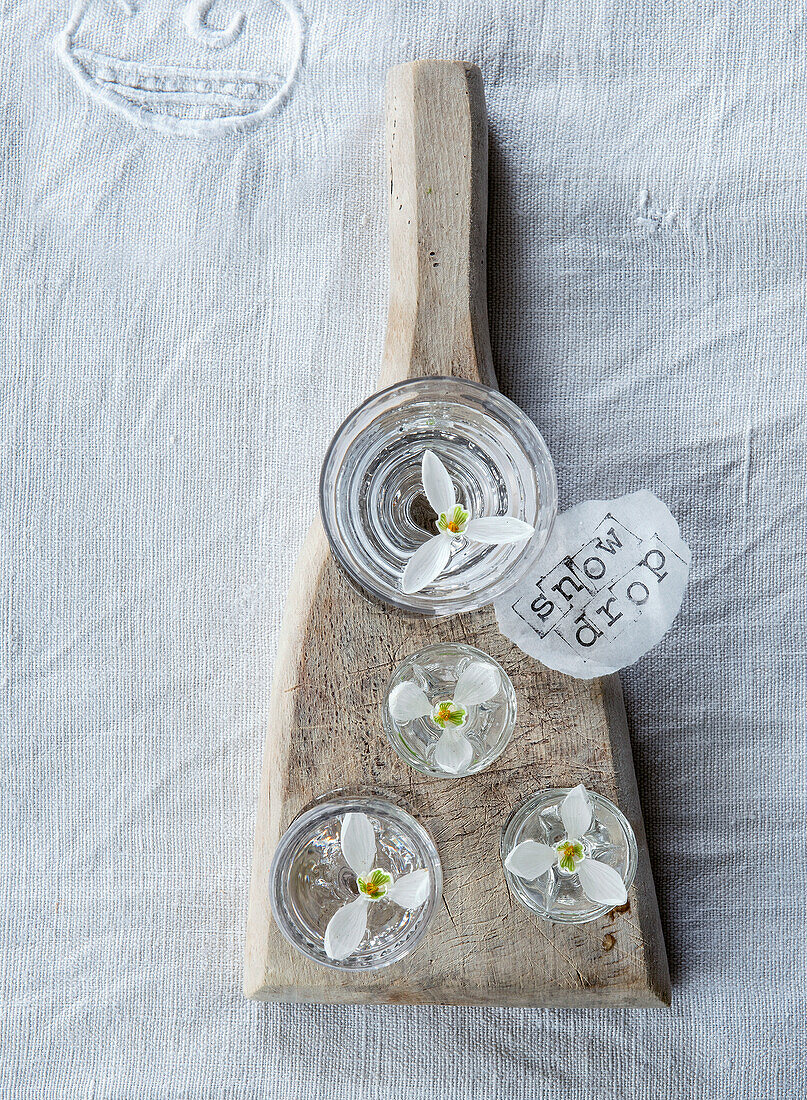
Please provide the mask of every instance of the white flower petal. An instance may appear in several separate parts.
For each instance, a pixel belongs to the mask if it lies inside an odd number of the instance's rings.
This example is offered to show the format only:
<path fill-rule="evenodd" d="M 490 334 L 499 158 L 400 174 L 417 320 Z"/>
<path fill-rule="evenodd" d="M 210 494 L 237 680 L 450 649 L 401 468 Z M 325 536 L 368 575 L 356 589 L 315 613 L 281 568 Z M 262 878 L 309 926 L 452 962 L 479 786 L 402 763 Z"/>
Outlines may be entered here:
<path fill-rule="evenodd" d="M 390 712 L 394 720 L 399 723 L 405 723 L 430 714 L 432 709 L 431 704 L 425 693 L 415 682 L 406 681 L 396 685 L 390 693 L 388 703 Z"/>
<path fill-rule="evenodd" d="M 449 473 L 440 459 L 432 451 L 428 450 L 424 453 L 422 464 L 422 482 L 424 491 L 429 503 L 438 516 L 442 513 L 448 513 L 454 508 L 456 501 L 455 489 Z"/>
<path fill-rule="evenodd" d="M 592 901 L 600 904 L 615 905 L 620 905 L 625 903 L 627 899 L 627 891 L 624 882 L 616 870 L 610 866 L 596 859 L 585 859 L 577 865 L 576 869 L 584 894 Z"/>
<path fill-rule="evenodd" d="M 515 517 L 507 516 L 474 518 L 468 522 L 465 533 L 468 539 L 485 544 L 494 545 L 518 542 L 529 538 L 534 532 L 534 528 L 525 522 Z"/>
<path fill-rule="evenodd" d="M 367 910 L 369 902 L 365 897 L 361 897 L 339 908 L 327 925 L 324 940 L 324 948 L 328 957 L 336 961 L 345 959 L 358 948 L 364 936 L 367 925 Z"/>
<path fill-rule="evenodd" d="M 592 818 L 592 809 L 584 786 L 580 784 L 567 794 L 560 808 L 561 816 L 566 833 L 567 839 L 576 839 L 582 836 L 589 828 Z"/>
<path fill-rule="evenodd" d="M 343 819 L 340 832 L 340 839 L 343 856 L 350 867 L 357 876 L 364 876 L 372 869 L 376 854 L 376 842 L 374 829 L 368 817 L 363 813 L 347 813 Z"/>
<path fill-rule="evenodd" d="M 417 550 L 408 561 L 402 579 L 402 591 L 406 594 L 413 594 L 428 586 L 436 579 L 446 566 L 451 555 L 451 539 L 442 533 L 432 537 Z"/>
<path fill-rule="evenodd" d="M 532 881 L 538 878 L 551 868 L 557 859 L 557 852 L 551 846 L 532 840 L 527 840 L 520 843 L 513 848 L 504 861 L 504 865 L 510 872 L 526 881 Z"/>
<path fill-rule="evenodd" d="M 453 697 L 454 702 L 459 706 L 467 708 L 487 701 L 495 695 L 500 685 L 500 675 L 496 668 L 486 662 L 473 661 L 462 673 L 457 683 Z"/>
<path fill-rule="evenodd" d="M 473 757 L 473 748 L 471 743 L 465 735 L 455 728 L 450 728 L 445 731 L 438 740 L 433 755 L 434 762 L 444 771 L 456 775 L 463 771 L 470 763 Z"/>
<path fill-rule="evenodd" d="M 398 879 L 387 891 L 386 897 L 405 909 L 417 908 L 427 900 L 430 890 L 430 877 L 428 869 L 423 868 L 407 874 Z"/>

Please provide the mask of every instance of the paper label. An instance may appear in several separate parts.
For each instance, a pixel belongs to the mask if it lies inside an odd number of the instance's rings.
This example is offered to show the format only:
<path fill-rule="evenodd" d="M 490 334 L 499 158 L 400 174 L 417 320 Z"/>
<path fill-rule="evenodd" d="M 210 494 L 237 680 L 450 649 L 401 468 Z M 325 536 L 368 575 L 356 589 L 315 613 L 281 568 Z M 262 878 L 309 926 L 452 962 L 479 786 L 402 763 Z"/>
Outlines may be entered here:
<path fill-rule="evenodd" d="M 494 604 L 500 630 L 524 651 L 551 668 L 585 680 L 614 672 L 635 662 L 664 636 L 679 610 L 689 574 L 690 551 L 680 536 L 678 524 L 665 505 L 649 491 L 642 490 L 611 501 L 587 501 L 557 516 L 550 539 L 537 565 L 539 576 L 529 577 Z"/>

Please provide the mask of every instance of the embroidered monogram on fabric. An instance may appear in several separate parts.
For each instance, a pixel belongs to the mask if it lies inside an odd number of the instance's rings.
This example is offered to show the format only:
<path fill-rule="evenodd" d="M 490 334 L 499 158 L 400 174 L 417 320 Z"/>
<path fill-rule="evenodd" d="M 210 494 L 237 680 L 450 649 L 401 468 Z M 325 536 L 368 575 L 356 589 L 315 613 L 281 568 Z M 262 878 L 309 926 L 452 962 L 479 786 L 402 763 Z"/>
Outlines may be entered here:
<path fill-rule="evenodd" d="M 234 42 L 241 32 L 243 28 L 245 16 L 243 11 L 236 11 L 226 26 L 220 29 L 213 28 L 206 21 L 207 16 L 213 4 L 213 0 L 190 0 L 185 6 L 183 18 L 186 29 L 189 35 L 201 43 L 213 49 L 221 49 Z"/>
<path fill-rule="evenodd" d="M 305 22 L 295 0 L 98 0 L 79 0 L 55 45 L 61 60 L 83 89 L 129 120 L 168 133 L 202 136 L 244 130 L 263 121 L 279 109 L 286 100 L 298 76 L 304 52 Z"/>

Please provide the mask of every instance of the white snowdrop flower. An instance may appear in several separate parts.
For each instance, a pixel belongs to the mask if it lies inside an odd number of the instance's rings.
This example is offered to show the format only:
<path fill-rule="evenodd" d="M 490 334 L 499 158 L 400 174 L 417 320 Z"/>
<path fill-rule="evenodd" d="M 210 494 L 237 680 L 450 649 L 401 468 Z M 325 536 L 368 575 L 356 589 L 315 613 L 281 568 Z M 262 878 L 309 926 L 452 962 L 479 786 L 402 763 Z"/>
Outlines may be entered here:
<path fill-rule="evenodd" d="M 552 846 L 533 840 L 526 840 L 515 846 L 505 860 L 505 867 L 513 874 L 526 881 L 534 881 L 551 869 L 555 863 L 566 872 L 577 874 L 584 895 L 594 903 L 614 906 L 624 904 L 628 898 L 624 882 L 616 870 L 602 861 L 586 856 L 583 841 L 592 823 L 592 809 L 585 789 L 582 783 L 569 792 L 561 805 L 560 811 L 566 835 L 557 845 Z"/>
<path fill-rule="evenodd" d="M 462 536 L 470 541 L 490 545 L 507 544 L 525 540 L 534 533 L 534 527 L 513 516 L 473 517 L 457 502 L 453 482 L 443 463 L 432 451 L 426 450 L 422 462 L 422 482 L 425 495 L 437 516 L 438 533 L 418 548 L 408 561 L 402 579 L 402 589 L 405 594 L 413 594 L 428 586 L 443 572 L 449 561 L 454 540 Z"/>
<path fill-rule="evenodd" d="M 461 674 L 451 697 L 431 703 L 425 692 L 413 681 L 404 681 L 393 688 L 389 698 L 390 714 L 397 723 L 404 724 L 426 716 L 445 732 L 438 739 L 434 752 L 434 761 L 443 771 L 456 775 L 465 770 L 473 759 L 473 746 L 462 730 L 466 723 L 469 708 L 486 702 L 495 696 L 500 686 L 500 675 L 496 668 L 482 661 L 472 661 Z"/>
<path fill-rule="evenodd" d="M 428 899 L 430 888 L 430 875 L 427 869 L 420 869 L 404 875 L 395 881 L 389 872 L 374 866 L 376 859 L 376 846 L 375 833 L 370 820 L 364 813 L 346 813 L 340 826 L 340 843 L 344 858 L 356 876 L 359 895 L 356 899 L 341 906 L 327 924 L 324 940 L 325 953 L 335 961 L 344 960 L 358 949 L 367 929 L 367 913 L 370 905 L 382 899 L 387 899 L 408 910 L 420 907 Z"/>

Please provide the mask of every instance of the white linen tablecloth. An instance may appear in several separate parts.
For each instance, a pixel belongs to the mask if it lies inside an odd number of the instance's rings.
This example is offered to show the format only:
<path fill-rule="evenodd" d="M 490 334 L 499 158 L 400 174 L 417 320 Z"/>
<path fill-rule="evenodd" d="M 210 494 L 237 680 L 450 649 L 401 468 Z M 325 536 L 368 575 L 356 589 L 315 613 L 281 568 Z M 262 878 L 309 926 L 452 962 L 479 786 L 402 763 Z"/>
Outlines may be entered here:
<path fill-rule="evenodd" d="M 305 26 L 270 0 L 193 5 L 167 0 L 97 0 L 71 20 L 68 3 L 9 0 L 2 5 L 0 136 L 3 177 L 0 416 L 1 753 L 0 770 L 0 1096 L 95 1100 L 193 1097 L 352 1100 L 379 1098 L 797 1098 L 805 1094 L 805 571 L 807 567 L 807 298 L 807 13 L 802 2 L 571 0 L 304 1 Z M 491 130 L 490 314 L 500 386 L 537 420 L 557 461 L 561 506 L 647 487 L 668 503 L 694 553 L 691 580 L 679 620 L 659 647 L 622 677 L 675 990 L 670 1012 L 260 1006 L 243 1001 L 240 988 L 248 879 L 268 693 L 284 595 L 314 505 L 318 465 L 335 426 L 375 386 L 387 308 L 382 84 L 390 64 L 428 55 L 476 60 L 484 72 Z M 233 131 L 230 113 L 250 117 L 251 129 Z M 96 82 L 80 83 L 70 57 Z"/>

